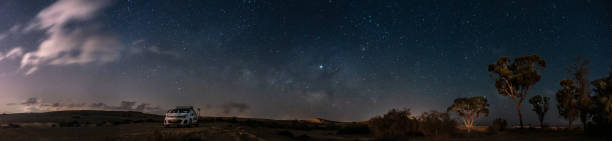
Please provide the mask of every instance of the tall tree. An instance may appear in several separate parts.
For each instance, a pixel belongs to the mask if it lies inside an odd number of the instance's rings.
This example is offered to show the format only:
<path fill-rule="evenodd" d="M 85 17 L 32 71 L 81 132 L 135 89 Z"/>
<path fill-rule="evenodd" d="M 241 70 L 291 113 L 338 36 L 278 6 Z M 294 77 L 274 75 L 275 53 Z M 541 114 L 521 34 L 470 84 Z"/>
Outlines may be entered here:
<path fill-rule="evenodd" d="M 536 95 L 538 96 L 531 97 L 528 101 L 532 104 L 533 108 L 532 110 L 538 115 L 538 118 L 540 122 L 540 127 L 544 128 L 544 122 L 543 122 L 545 115 L 547 112 L 549 108 L 549 97 L 542 96 L 540 95 Z"/>
<path fill-rule="evenodd" d="M 455 99 L 453 105 L 449 106 L 447 110 L 448 111 L 452 111 L 458 113 L 458 114 L 461 118 L 469 134 L 473 126 L 475 119 L 481 116 L 488 116 L 489 110 L 488 108 L 489 104 L 487 104 L 487 99 L 483 97 L 479 96 L 475 97 L 465 98 L 459 98 Z"/>
<path fill-rule="evenodd" d="M 610 72 L 608 77 L 601 78 L 594 81 L 592 83 L 594 86 L 594 91 L 596 94 L 593 99 L 594 100 L 593 105 L 594 105 L 593 120 L 596 124 L 602 125 L 606 125 L 607 124 L 612 125 L 612 72 Z"/>
<path fill-rule="evenodd" d="M 546 67 L 546 63 L 540 56 L 536 55 L 531 55 L 529 56 L 524 56 L 516 58 L 513 60 L 506 56 L 503 56 L 498 59 L 496 63 L 488 65 L 488 70 L 491 74 L 491 76 L 495 81 L 495 86 L 497 90 L 500 95 L 505 96 L 512 98 L 514 102 L 517 109 L 521 128 L 523 128 L 523 121 L 521 111 L 521 103 L 525 100 L 527 93 L 532 86 L 538 82 L 541 78 L 541 71 Z"/>
<path fill-rule="evenodd" d="M 572 128 L 572 124 L 575 119 L 579 117 L 579 112 L 577 108 L 576 91 L 576 87 L 572 79 L 565 79 L 561 81 L 560 86 L 561 84 L 561 89 L 557 91 L 556 96 L 558 113 L 563 117 L 568 120 L 569 124 L 568 125 L 569 128 Z"/>
<path fill-rule="evenodd" d="M 583 57 L 578 56 L 575 60 L 575 61 L 574 65 L 568 68 L 568 73 L 574 76 L 574 80 L 577 84 L 576 88 L 577 100 L 577 106 L 576 104 L 579 114 L 580 120 L 582 123 L 584 128 L 588 124 L 586 124 L 590 117 L 591 101 L 591 97 L 589 85 L 589 81 L 587 80 L 588 70 L 587 65 L 589 64 L 589 60 Z"/>

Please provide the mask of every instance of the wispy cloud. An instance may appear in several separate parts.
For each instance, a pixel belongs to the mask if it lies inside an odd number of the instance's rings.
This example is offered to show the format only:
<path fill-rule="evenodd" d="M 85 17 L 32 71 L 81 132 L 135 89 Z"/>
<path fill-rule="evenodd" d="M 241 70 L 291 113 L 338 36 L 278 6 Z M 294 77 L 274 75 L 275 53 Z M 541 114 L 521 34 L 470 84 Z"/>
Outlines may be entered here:
<path fill-rule="evenodd" d="M 245 111 L 249 109 L 249 107 L 248 105 L 244 103 L 232 102 L 228 102 L 222 105 L 221 106 L 222 109 L 224 114 L 239 113 L 245 112 Z"/>
<path fill-rule="evenodd" d="M 0 53 L 0 61 L 1 61 L 5 59 L 15 59 L 22 56 L 23 54 L 23 49 L 20 47 L 16 47 L 12 49 L 5 54 L 1 52 Z"/>
<path fill-rule="evenodd" d="M 85 103 L 56 102 L 43 102 L 40 98 L 32 97 L 20 103 L 10 103 L 6 106 L 23 106 L 23 110 L 26 112 L 45 112 L 52 111 L 75 110 L 95 110 L 118 111 L 135 111 L 153 113 L 161 113 L 161 108 L 157 106 L 152 106 L 146 103 L 139 103 L 132 101 L 121 101 L 120 105 L 115 106 L 102 103 L 93 103 L 89 104 Z"/>
<path fill-rule="evenodd" d="M 72 26 L 68 28 L 68 24 L 74 22 L 83 22 L 92 20 L 99 11 L 110 4 L 110 0 L 96 0 L 92 1 L 76 0 L 60 0 L 39 12 L 36 17 L 23 30 L 24 32 L 39 31 L 43 31 L 48 35 L 40 44 L 36 50 L 24 54 L 21 63 L 21 69 L 27 69 L 26 75 L 33 73 L 42 66 L 49 65 L 59 65 L 82 64 L 98 62 L 105 63 L 117 60 L 120 55 L 121 44 L 117 38 L 111 34 L 101 32 L 96 26 Z"/>
<path fill-rule="evenodd" d="M 15 24 L 17 25 L 13 25 L 7 32 L 1 33 L 0 34 L 0 41 L 1 41 L 7 38 L 12 35 L 17 34 L 18 34 L 19 30 L 20 30 L 21 26 L 20 24 Z"/>
<path fill-rule="evenodd" d="M 142 53 L 152 53 L 158 55 L 162 55 L 171 56 L 177 58 L 181 57 L 180 53 L 176 51 L 170 50 L 165 50 L 161 48 L 156 45 L 151 45 L 147 40 L 141 39 L 140 40 L 136 40 L 131 43 L 130 52 L 131 53 L 135 54 Z"/>

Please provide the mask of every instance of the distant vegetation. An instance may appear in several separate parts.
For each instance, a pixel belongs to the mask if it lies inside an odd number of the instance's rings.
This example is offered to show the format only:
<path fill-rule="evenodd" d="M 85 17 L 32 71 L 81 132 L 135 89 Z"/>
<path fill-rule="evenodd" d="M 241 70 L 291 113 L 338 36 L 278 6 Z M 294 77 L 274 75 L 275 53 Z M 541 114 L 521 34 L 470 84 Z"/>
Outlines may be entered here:
<path fill-rule="evenodd" d="M 532 110 L 537 114 L 539 122 L 540 122 L 540 127 L 544 128 L 544 118 L 548 110 L 549 106 L 549 99 L 551 98 L 544 96 L 538 95 L 529 99 L 530 104 L 532 104 L 533 108 Z"/>
<path fill-rule="evenodd" d="M 488 130 L 492 132 L 500 132 L 505 130 L 508 124 L 507 121 L 501 118 L 498 118 L 494 120 L 493 121 L 489 127 Z"/>
<path fill-rule="evenodd" d="M 389 139 L 397 139 L 406 138 L 412 136 L 450 136 L 456 129 L 456 122 L 450 118 L 447 113 L 442 113 L 435 111 L 425 113 L 419 117 L 412 116 L 409 109 L 393 109 L 388 112 L 382 116 L 377 116 L 373 118 L 368 121 L 368 125 L 376 138 Z"/>

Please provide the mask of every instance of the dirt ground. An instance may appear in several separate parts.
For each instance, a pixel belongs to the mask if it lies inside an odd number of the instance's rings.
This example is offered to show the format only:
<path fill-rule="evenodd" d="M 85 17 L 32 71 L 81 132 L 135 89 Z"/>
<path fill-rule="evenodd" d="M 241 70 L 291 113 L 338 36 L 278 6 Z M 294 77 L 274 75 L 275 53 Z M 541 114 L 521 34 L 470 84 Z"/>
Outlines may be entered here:
<path fill-rule="evenodd" d="M 165 128 L 161 126 L 163 116 L 146 114 L 137 112 L 99 111 L 62 111 L 60 112 L 12 114 L 0 115 L 0 141 L 126 141 L 179 141 L 183 140 L 242 141 L 290 141 L 294 140 L 301 141 L 307 140 L 324 141 L 345 141 L 374 140 L 373 136 L 365 122 L 338 122 L 315 118 L 308 120 L 279 120 L 231 117 L 203 117 L 199 127 L 187 128 Z M 412 137 L 404 140 L 447 140 L 466 141 L 470 140 L 483 141 L 497 140 L 508 141 L 528 141 L 532 140 L 545 141 L 603 141 L 608 139 L 588 136 L 578 129 L 569 131 L 559 128 L 537 129 L 533 128 L 521 129 L 509 129 L 505 131 L 493 133 L 488 131 L 486 126 L 477 126 L 469 135 L 462 127 L 450 137 Z"/>
<path fill-rule="evenodd" d="M 300 130 L 277 128 L 242 126 L 235 123 L 220 122 L 218 123 L 202 123 L 200 127 L 188 128 L 164 128 L 156 123 L 136 123 L 113 126 L 97 127 L 32 127 L 10 128 L 0 128 L 0 137 L 4 139 L 19 141 L 85 141 L 130 140 L 204 140 L 221 140 L 270 141 L 305 140 L 374 140 L 368 135 L 340 135 L 334 130 Z M 588 137 L 577 131 L 557 131 L 533 129 L 511 129 L 507 131 L 496 133 L 487 133 L 477 130 L 468 135 L 468 134 L 457 137 L 447 138 L 419 137 L 412 138 L 409 140 L 455 140 L 460 141 L 477 140 L 488 141 L 492 140 L 525 141 L 531 140 L 546 141 L 574 141 L 578 140 L 583 141 L 602 141 L 607 140 L 602 138 Z"/>

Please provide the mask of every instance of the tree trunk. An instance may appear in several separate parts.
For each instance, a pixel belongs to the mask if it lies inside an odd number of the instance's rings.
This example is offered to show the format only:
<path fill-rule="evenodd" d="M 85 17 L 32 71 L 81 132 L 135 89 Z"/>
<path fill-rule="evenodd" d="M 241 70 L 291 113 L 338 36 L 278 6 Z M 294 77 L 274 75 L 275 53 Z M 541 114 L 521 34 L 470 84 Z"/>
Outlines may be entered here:
<path fill-rule="evenodd" d="M 467 120 L 466 124 L 466 128 L 468 133 L 472 132 L 471 131 L 471 127 L 472 128 L 469 120 L 468 122 Z"/>
<path fill-rule="evenodd" d="M 468 135 L 471 131 L 471 127 L 467 127 L 467 129 Z"/>
<path fill-rule="evenodd" d="M 522 130 L 523 126 L 523 121 L 521 112 L 520 108 L 521 110 L 520 106 L 520 102 L 516 102 L 515 100 L 515 103 L 518 113 L 520 123 L 520 127 Z"/>
<path fill-rule="evenodd" d="M 580 111 L 580 119 L 583 125 L 583 128 L 586 128 L 587 124 L 586 121 L 587 123 L 587 116 L 588 116 L 586 112 L 584 111 Z"/>
<path fill-rule="evenodd" d="M 464 125 L 467 130 L 468 134 L 470 132 L 469 121 L 464 119 L 466 118 L 464 117 L 463 116 Z"/>
<path fill-rule="evenodd" d="M 543 128 L 544 128 L 543 119 L 544 121 L 544 115 L 543 114 L 539 114 L 538 117 L 538 118 L 540 122 L 540 127 Z"/>
<path fill-rule="evenodd" d="M 568 129 L 572 129 L 572 124 L 573 120 L 568 120 L 569 122 Z"/>

